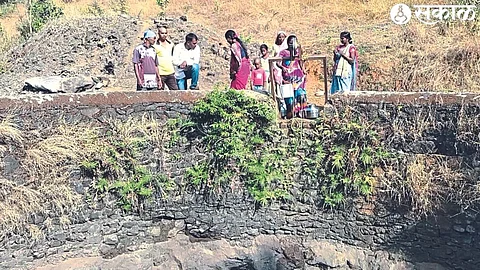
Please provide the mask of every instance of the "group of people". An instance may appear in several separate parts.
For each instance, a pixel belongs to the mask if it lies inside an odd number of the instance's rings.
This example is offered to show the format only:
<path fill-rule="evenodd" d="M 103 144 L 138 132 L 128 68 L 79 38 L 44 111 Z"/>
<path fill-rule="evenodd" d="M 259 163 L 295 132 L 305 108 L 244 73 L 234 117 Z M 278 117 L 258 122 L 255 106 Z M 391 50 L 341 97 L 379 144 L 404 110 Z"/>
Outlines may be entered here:
<path fill-rule="evenodd" d="M 306 84 L 306 73 L 300 43 L 295 35 L 288 35 L 283 31 L 278 32 L 273 48 L 273 56 L 283 58 L 283 60 L 274 63 L 271 75 L 269 64 L 270 53 L 267 44 L 261 44 L 259 56 L 250 61 L 249 51 L 244 43 L 234 30 L 228 30 L 225 34 L 225 38 L 229 45 L 231 54 L 230 61 L 230 88 L 240 90 L 249 88 L 255 91 L 270 93 L 275 91 L 280 107 L 284 108 L 286 118 L 290 118 L 301 112 L 307 107 Z M 198 90 L 200 52 L 197 35 L 190 33 L 186 35 L 185 42 L 175 45 L 167 39 L 168 29 L 161 25 L 158 29 L 158 39 L 156 33 L 150 30 L 145 31 L 143 38 L 144 42 L 135 48 L 133 54 L 134 68 L 137 80 L 137 90 L 165 89 L 165 85 L 171 90 Z M 358 69 L 358 54 L 349 32 L 341 32 L 340 37 L 340 44 L 334 50 L 334 63 L 330 93 L 354 91 Z M 274 80 L 275 89 L 270 89 L 270 77 Z M 190 87 L 187 87 L 187 79 L 191 79 Z"/>
<path fill-rule="evenodd" d="M 194 33 L 187 34 L 185 38 L 185 42 L 174 45 L 168 38 L 168 28 L 161 25 L 158 29 L 158 39 L 156 33 L 150 30 L 145 31 L 143 37 L 143 43 L 134 48 L 132 60 L 136 77 L 137 85 L 137 91 L 146 90 L 152 90 L 156 89 L 161 90 L 165 89 L 165 85 L 171 90 L 200 90 L 198 85 L 200 68 L 200 47 L 197 46 L 198 38 Z M 191 79 L 190 85 L 187 89 L 187 79 Z"/>
<path fill-rule="evenodd" d="M 301 56 L 301 48 L 295 35 L 291 35 L 287 37 L 285 32 L 279 32 L 273 50 L 274 55 L 288 59 L 275 64 L 273 70 L 277 96 L 280 102 L 279 106 L 286 106 L 287 117 L 292 117 L 294 112 L 299 112 L 307 106 L 305 84 L 306 75 Z M 246 89 L 250 76 L 250 88 L 253 90 L 267 93 L 271 91 L 269 85 L 270 71 L 268 61 L 270 56 L 267 44 L 260 45 L 260 56 L 254 59 L 252 67 L 249 60 L 248 50 L 243 42 L 233 30 L 228 30 L 225 34 L 225 38 L 231 46 L 230 77 L 232 80 L 230 86 L 233 89 Z"/>
<path fill-rule="evenodd" d="M 288 35 L 283 31 L 278 32 L 273 48 L 273 56 L 283 58 L 283 60 L 273 64 L 273 76 L 270 76 L 270 68 L 268 62 L 270 55 L 267 44 L 260 45 L 260 56 L 255 58 L 252 62 L 253 66 L 250 65 L 248 51 L 244 43 L 233 30 L 228 30 L 225 34 L 225 38 L 231 46 L 230 79 L 232 79 L 230 87 L 234 89 L 246 89 L 250 74 L 250 89 L 257 91 L 275 91 L 277 97 L 279 97 L 279 106 L 285 110 L 286 118 L 290 118 L 299 114 L 307 107 L 306 84 L 306 73 L 300 43 L 295 35 Z M 332 81 L 330 92 L 333 93 L 355 91 L 356 77 L 358 69 L 358 54 L 356 48 L 353 44 L 351 36 L 349 32 L 342 32 L 340 35 L 340 45 L 336 46 L 333 52 L 334 56 L 334 61 Z M 270 77 L 273 77 L 275 89 L 270 89 Z"/>

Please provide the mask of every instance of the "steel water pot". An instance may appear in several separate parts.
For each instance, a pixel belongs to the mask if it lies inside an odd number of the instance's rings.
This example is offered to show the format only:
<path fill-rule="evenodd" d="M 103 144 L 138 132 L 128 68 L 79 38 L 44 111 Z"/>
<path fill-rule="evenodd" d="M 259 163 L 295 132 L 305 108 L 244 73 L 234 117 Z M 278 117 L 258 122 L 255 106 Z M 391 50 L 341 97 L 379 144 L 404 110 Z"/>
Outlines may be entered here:
<path fill-rule="evenodd" d="M 306 108 L 305 111 L 305 117 L 309 119 L 315 119 L 319 117 L 319 110 L 316 106 L 312 104 L 312 105 Z"/>

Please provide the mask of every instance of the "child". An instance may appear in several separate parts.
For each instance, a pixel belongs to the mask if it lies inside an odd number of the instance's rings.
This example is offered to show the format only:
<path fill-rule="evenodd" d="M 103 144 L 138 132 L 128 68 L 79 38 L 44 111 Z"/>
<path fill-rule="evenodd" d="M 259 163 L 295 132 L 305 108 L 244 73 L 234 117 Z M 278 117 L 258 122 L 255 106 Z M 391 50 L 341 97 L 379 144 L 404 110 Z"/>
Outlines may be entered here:
<path fill-rule="evenodd" d="M 269 54 L 268 47 L 266 44 L 262 44 L 260 47 L 261 58 L 260 59 L 262 67 L 265 71 L 267 78 L 267 83 L 270 83 L 270 72 L 268 60 L 269 58 Z M 267 84 L 267 92 L 270 88 L 270 84 Z"/>
<path fill-rule="evenodd" d="M 262 68 L 260 59 L 259 58 L 255 58 L 253 64 L 254 64 L 254 68 L 251 72 L 251 79 L 250 83 L 251 85 L 251 89 L 258 92 L 264 92 L 266 88 L 267 77 L 266 74 L 265 70 Z"/>

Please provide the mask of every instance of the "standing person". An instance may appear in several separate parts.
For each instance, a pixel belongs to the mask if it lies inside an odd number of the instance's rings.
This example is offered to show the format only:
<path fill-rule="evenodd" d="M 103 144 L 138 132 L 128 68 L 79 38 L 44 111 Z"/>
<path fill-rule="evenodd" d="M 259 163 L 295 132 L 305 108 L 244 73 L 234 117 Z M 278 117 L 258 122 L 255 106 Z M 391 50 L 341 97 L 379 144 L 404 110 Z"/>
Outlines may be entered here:
<path fill-rule="evenodd" d="M 278 55 L 280 52 L 281 51 L 288 48 L 287 42 L 286 38 L 287 36 L 286 32 L 282 31 L 279 31 L 277 34 L 276 38 L 275 43 L 273 46 L 273 49 L 274 57 L 278 56 Z"/>
<path fill-rule="evenodd" d="M 166 26 L 158 26 L 158 37 L 157 41 L 153 46 L 156 51 L 159 63 L 158 67 L 159 73 L 162 83 L 161 89 L 163 90 L 166 84 L 169 90 L 178 90 L 178 86 L 176 82 L 175 75 L 175 70 L 173 64 L 173 52 L 174 44 L 170 41 L 167 38 L 168 31 Z"/>
<path fill-rule="evenodd" d="M 158 58 L 154 48 L 152 46 L 155 42 L 156 35 L 152 30 L 146 30 L 143 37 L 144 42 L 136 47 L 133 52 L 133 56 L 132 61 L 134 65 L 134 69 L 136 77 L 137 83 L 137 91 L 145 90 L 162 89 L 162 83 L 158 71 Z"/>
<path fill-rule="evenodd" d="M 191 84 L 189 88 L 191 90 L 199 90 L 198 84 L 200 68 L 199 61 L 200 63 L 200 47 L 197 45 L 198 41 L 198 37 L 193 33 L 188 33 L 185 38 L 185 43 L 178 44 L 174 47 L 173 54 L 173 64 L 175 68 L 175 77 L 177 81 L 178 89 L 183 90 L 187 90 L 187 79 L 191 79 Z"/>
<path fill-rule="evenodd" d="M 225 33 L 225 37 L 228 43 L 231 45 L 230 74 L 231 81 L 230 88 L 238 90 L 246 89 L 249 76 L 250 72 L 250 63 L 248 59 L 249 58 L 246 46 L 233 30 L 229 30 Z"/>
<path fill-rule="evenodd" d="M 270 56 L 269 54 L 268 47 L 266 44 L 261 44 L 260 49 L 261 58 L 260 56 L 261 65 L 265 72 L 267 77 L 267 80 L 266 91 L 270 93 L 271 95 L 270 86 L 270 79 L 271 81 L 270 75 L 270 71 L 269 62 L 268 60 Z"/>
<path fill-rule="evenodd" d="M 265 70 L 262 68 L 261 61 L 259 58 L 255 58 L 253 62 L 254 66 L 254 68 L 251 72 L 251 82 L 250 80 L 251 85 L 251 89 L 258 92 L 264 92 L 266 89 L 267 82 L 267 78 Z"/>
<path fill-rule="evenodd" d="M 333 75 L 331 89 L 331 94 L 345 92 L 354 91 L 356 84 L 356 77 L 358 69 L 358 64 L 357 62 L 358 56 L 356 48 L 352 43 L 353 43 L 351 36 L 349 32 L 340 32 L 340 40 L 341 44 L 336 47 L 333 52 L 334 56 L 333 58 L 334 60 Z"/>
<path fill-rule="evenodd" d="M 295 35 L 290 35 L 287 39 L 288 48 L 283 50 L 279 53 L 279 57 L 286 58 L 290 58 L 287 60 L 283 60 L 281 65 L 282 71 L 282 88 L 293 90 L 293 95 L 283 96 L 286 104 L 287 114 L 287 118 L 293 117 L 293 112 L 301 116 L 301 112 L 307 107 L 306 86 L 306 76 L 304 70 L 304 64 L 301 58 L 302 50 Z"/>
<path fill-rule="evenodd" d="M 276 96 L 278 97 L 277 102 L 279 103 L 279 107 L 281 107 L 285 108 L 285 106 L 280 88 L 282 84 L 282 72 L 281 63 L 277 62 L 273 62 L 273 79 L 274 77 Z M 277 34 L 274 45 L 273 46 L 273 55 L 274 57 L 278 57 L 280 52 L 288 48 L 287 42 L 286 38 L 287 36 L 286 32 L 280 30 Z"/>

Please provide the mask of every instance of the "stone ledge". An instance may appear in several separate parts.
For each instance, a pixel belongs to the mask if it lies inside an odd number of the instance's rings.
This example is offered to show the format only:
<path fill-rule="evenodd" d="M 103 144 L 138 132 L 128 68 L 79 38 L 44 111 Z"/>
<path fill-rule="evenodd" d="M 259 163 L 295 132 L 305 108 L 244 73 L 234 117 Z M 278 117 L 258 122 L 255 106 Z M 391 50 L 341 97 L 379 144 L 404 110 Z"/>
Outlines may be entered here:
<path fill-rule="evenodd" d="M 0 97 L 0 110 L 19 109 L 28 109 L 58 107 L 74 107 L 84 105 L 128 105 L 146 103 L 193 103 L 206 95 L 206 91 L 175 90 L 177 91 L 162 90 L 158 91 L 124 91 L 65 94 L 41 94 L 23 95 L 11 97 Z M 357 91 L 348 93 L 331 95 L 330 98 L 333 103 L 379 103 L 402 104 L 416 104 L 420 105 L 431 104 L 443 105 L 460 104 L 475 104 L 480 106 L 480 94 L 474 93 L 451 93 L 429 92 L 388 92 L 366 91 Z"/>
<path fill-rule="evenodd" d="M 403 104 L 416 104 L 420 105 L 431 104 L 441 105 L 464 104 L 476 104 L 480 105 L 480 93 L 453 93 L 431 92 L 389 92 L 367 91 L 356 91 L 347 93 L 331 95 L 330 98 L 334 103 L 380 103 Z"/>
<path fill-rule="evenodd" d="M 17 109 L 59 107 L 74 107 L 82 105 L 127 105 L 143 103 L 156 103 L 160 102 L 169 103 L 193 103 L 204 96 L 206 92 L 196 91 L 179 91 L 160 90 L 158 91 L 143 91 L 139 92 L 135 91 L 97 92 L 91 93 L 61 94 L 40 94 L 24 95 L 12 97 L 0 97 L 0 110 L 13 109 Z"/>

